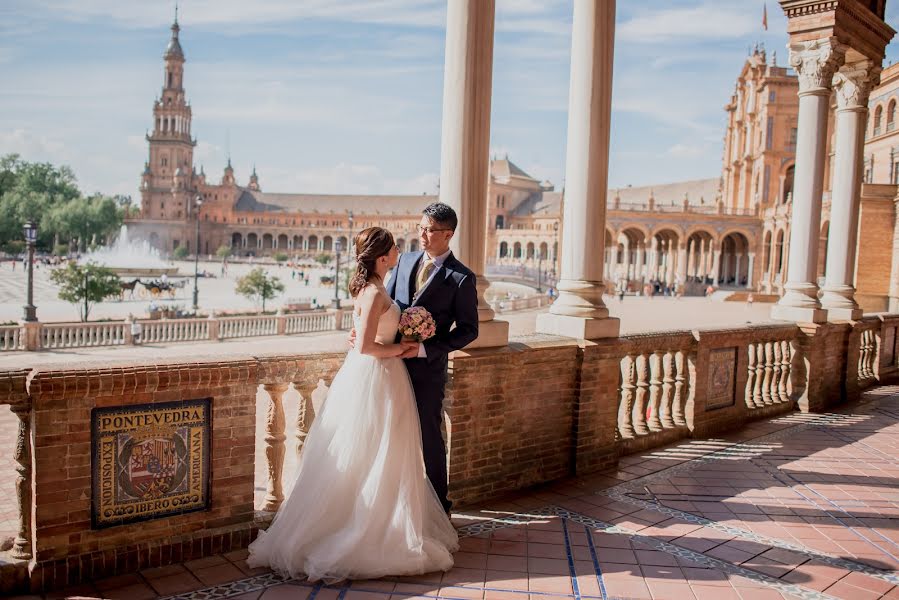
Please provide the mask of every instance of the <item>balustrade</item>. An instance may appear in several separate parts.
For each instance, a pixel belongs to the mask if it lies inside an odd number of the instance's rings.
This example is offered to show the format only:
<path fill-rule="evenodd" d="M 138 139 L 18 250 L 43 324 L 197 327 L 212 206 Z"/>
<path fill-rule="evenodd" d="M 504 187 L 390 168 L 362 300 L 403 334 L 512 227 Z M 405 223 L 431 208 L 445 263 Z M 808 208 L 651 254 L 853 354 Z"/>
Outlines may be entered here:
<path fill-rule="evenodd" d="M 877 348 L 876 337 L 874 329 L 869 328 L 861 331 L 860 335 L 859 354 L 857 363 L 858 381 L 860 385 L 868 385 L 874 382 L 876 378 L 875 364 L 877 355 Z"/>
<path fill-rule="evenodd" d="M 619 391 L 618 434 L 619 439 L 629 439 L 686 426 L 684 406 L 688 391 L 687 356 L 692 339 L 692 335 L 680 332 L 676 334 L 663 334 L 622 338 L 626 350 L 620 361 L 621 382 Z"/>
<path fill-rule="evenodd" d="M 126 325 L 122 322 L 101 323 L 83 323 L 45 324 L 41 325 L 41 348 L 48 349 L 120 345 L 125 343 L 125 329 Z"/>
<path fill-rule="evenodd" d="M 334 313 L 315 312 L 307 314 L 293 314 L 285 316 L 286 322 L 285 333 L 289 334 L 313 332 L 328 331 L 335 330 L 336 317 Z"/>
<path fill-rule="evenodd" d="M 186 341 L 209 340 L 209 319 L 176 319 L 174 320 L 162 320 L 142 321 L 141 341 L 145 343 L 164 343 Z"/>
<path fill-rule="evenodd" d="M 16 325 L 14 326 L 4 326 L 0 327 L 0 351 L 12 351 L 22 349 L 24 345 L 23 340 L 23 330 L 21 326 Z"/>
<path fill-rule="evenodd" d="M 744 402 L 747 409 L 755 409 L 791 401 L 791 374 L 794 351 L 791 339 L 774 339 L 769 341 L 751 342 L 747 345 L 748 364 L 747 371 L 747 382 L 745 387 Z"/>
<path fill-rule="evenodd" d="M 220 339 L 240 338 L 245 337 L 276 335 L 278 334 L 278 317 L 273 315 L 270 316 L 264 315 L 259 316 L 239 317 L 227 317 L 219 319 L 219 335 Z"/>

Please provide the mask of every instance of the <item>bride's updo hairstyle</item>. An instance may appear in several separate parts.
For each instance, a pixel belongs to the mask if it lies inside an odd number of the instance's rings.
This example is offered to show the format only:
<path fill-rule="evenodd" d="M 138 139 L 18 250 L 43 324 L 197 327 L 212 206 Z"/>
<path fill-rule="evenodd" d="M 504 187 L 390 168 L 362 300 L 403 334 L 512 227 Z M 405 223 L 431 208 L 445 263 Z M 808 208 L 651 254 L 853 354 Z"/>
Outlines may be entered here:
<path fill-rule="evenodd" d="M 395 245 L 394 238 L 388 230 L 380 227 L 368 227 L 355 236 L 354 241 L 356 268 L 349 285 L 350 294 L 355 298 L 372 278 L 377 277 L 375 266 L 377 259 L 388 254 Z"/>

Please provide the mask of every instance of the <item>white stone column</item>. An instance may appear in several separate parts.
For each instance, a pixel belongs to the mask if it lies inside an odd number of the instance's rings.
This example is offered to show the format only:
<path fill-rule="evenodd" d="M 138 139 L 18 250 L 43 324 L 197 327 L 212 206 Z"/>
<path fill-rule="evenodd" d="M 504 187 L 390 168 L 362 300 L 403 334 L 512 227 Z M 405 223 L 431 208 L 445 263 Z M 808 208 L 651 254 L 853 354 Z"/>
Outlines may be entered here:
<path fill-rule="evenodd" d="M 658 240 L 653 236 L 650 240 L 650 252 L 648 264 L 649 279 L 657 279 L 658 251 Z"/>
<path fill-rule="evenodd" d="M 751 289 L 753 285 L 753 275 L 755 256 L 755 252 L 749 252 L 748 255 L 748 270 L 746 288 Z"/>
<path fill-rule="evenodd" d="M 785 320 L 818 323 L 826 320 L 826 311 L 822 309 L 817 297 L 816 270 L 820 229 L 824 171 L 826 154 L 827 120 L 833 74 L 844 60 L 846 48 L 834 38 L 790 43 L 790 64 L 797 73 L 799 81 L 798 139 L 796 152 L 790 249 L 787 281 L 784 295 L 771 311 L 772 318 Z"/>
<path fill-rule="evenodd" d="M 626 280 L 630 279 L 631 275 L 631 255 L 630 242 L 629 238 L 625 237 L 623 243 L 624 246 L 623 251 L 623 258 L 622 262 L 623 268 L 623 272 L 622 277 Z"/>
<path fill-rule="evenodd" d="M 636 253 L 636 263 L 635 268 L 634 279 L 642 281 L 644 278 L 644 242 L 638 242 Z"/>
<path fill-rule="evenodd" d="M 677 264 L 677 274 L 676 281 L 681 284 L 685 284 L 687 273 L 687 246 L 685 242 L 678 245 Z"/>
<path fill-rule="evenodd" d="M 713 248 L 713 256 L 712 273 L 713 283 L 716 287 L 719 285 L 720 271 L 720 265 L 722 250 L 715 245 Z"/>
<path fill-rule="evenodd" d="M 619 336 L 620 320 L 608 317 L 608 310 L 603 301 L 602 263 L 597 258 L 605 247 L 608 174 L 616 1 L 612 0 L 578 0 L 574 3 L 567 140 L 564 213 L 565 235 L 563 239 L 561 279 L 558 285 L 559 295 L 548 313 L 538 315 L 537 331 L 583 339 Z"/>
<path fill-rule="evenodd" d="M 855 290 L 854 283 L 862 174 L 863 150 L 868 111 L 868 98 L 871 87 L 879 77 L 879 68 L 875 69 L 870 61 L 843 66 L 834 77 L 833 84 L 836 91 L 837 108 L 835 118 L 835 160 L 833 176 L 830 229 L 827 248 L 826 277 L 821 302 L 823 308 L 828 309 L 827 320 L 852 320 L 860 318 L 863 312 L 854 299 Z"/>
<path fill-rule="evenodd" d="M 447 15 L 441 147 L 440 200 L 454 208 L 460 223 L 450 244 L 455 256 L 473 271 L 477 278 L 479 325 L 479 337 L 468 348 L 504 346 L 508 343 L 508 322 L 494 319 L 494 312 L 483 296 L 490 283 L 485 277 L 487 218 L 487 197 L 495 6 L 495 0 L 455 0 L 447 3 Z"/>

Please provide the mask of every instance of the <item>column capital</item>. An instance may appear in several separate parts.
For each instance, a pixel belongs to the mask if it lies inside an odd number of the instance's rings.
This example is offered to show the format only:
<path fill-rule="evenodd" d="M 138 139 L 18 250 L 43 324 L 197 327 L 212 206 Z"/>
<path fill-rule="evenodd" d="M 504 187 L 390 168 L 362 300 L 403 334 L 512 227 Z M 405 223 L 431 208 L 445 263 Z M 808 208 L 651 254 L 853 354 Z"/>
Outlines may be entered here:
<path fill-rule="evenodd" d="M 838 42 L 836 38 L 831 37 L 822 39 L 800 42 L 793 42 L 788 44 L 789 56 L 789 64 L 797 73 L 799 81 L 799 93 L 822 93 L 830 90 L 834 73 L 843 64 L 848 47 Z"/>
<path fill-rule="evenodd" d="M 881 67 L 868 60 L 843 65 L 834 75 L 832 84 L 836 94 L 837 110 L 866 110 L 871 89 L 879 83 Z"/>

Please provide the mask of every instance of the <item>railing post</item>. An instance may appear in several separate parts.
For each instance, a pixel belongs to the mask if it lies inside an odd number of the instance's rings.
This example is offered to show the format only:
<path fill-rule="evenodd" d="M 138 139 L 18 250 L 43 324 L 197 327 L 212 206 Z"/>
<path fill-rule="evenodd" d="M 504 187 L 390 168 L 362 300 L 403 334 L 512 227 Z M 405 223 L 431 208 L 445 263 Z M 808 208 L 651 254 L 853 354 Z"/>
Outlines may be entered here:
<path fill-rule="evenodd" d="M 220 322 L 215 316 L 214 312 L 211 312 L 208 318 L 208 339 L 214 341 L 221 341 L 220 332 Z"/>
<path fill-rule="evenodd" d="M 335 329 L 338 330 L 343 330 L 343 315 L 345 311 L 342 309 L 329 309 L 329 312 L 332 312 L 334 317 Z"/>
<path fill-rule="evenodd" d="M 17 475 L 15 484 L 18 514 L 18 529 L 11 551 L 13 557 L 19 559 L 29 559 L 32 555 L 31 530 L 32 488 L 31 484 L 32 476 L 31 460 L 32 450 L 30 419 L 31 405 L 14 404 L 10 408 L 19 420 L 16 444 L 14 455 Z"/>
<path fill-rule="evenodd" d="M 298 409 L 296 425 L 296 452 L 298 460 L 301 457 L 305 442 L 315 416 L 312 398 L 312 392 L 316 389 L 314 385 L 304 386 L 301 381 L 296 381 L 292 383 L 299 396 Z"/>
<path fill-rule="evenodd" d="M 278 309 L 276 316 L 276 334 L 280 336 L 281 335 L 285 335 L 286 331 L 287 319 L 286 314 L 285 316 L 282 309 Z"/>
<path fill-rule="evenodd" d="M 29 351 L 36 351 L 41 349 L 41 323 L 36 321 L 32 322 L 23 322 L 20 324 L 22 325 L 24 338 L 23 343 L 24 350 Z"/>
<path fill-rule="evenodd" d="M 268 472 L 267 491 L 264 501 L 263 510 L 268 511 L 277 511 L 283 500 L 282 474 L 285 452 L 285 418 L 282 398 L 284 391 L 288 389 L 288 384 L 272 383 L 263 386 L 270 398 L 267 415 L 265 442 L 265 451 Z"/>

